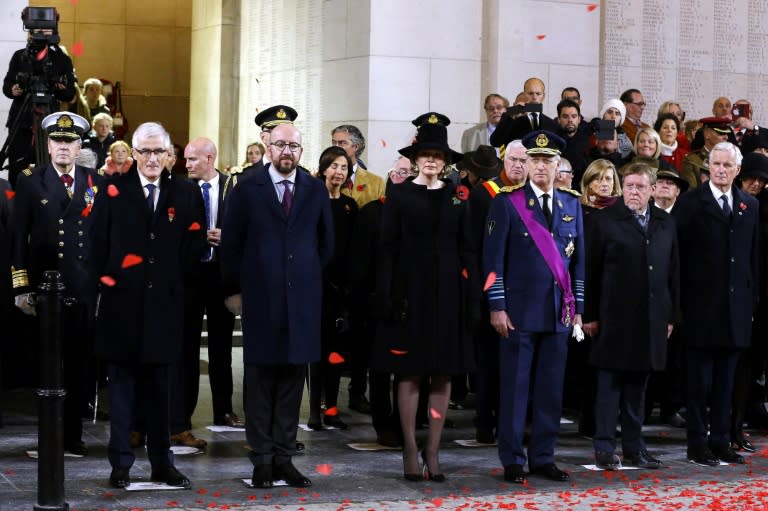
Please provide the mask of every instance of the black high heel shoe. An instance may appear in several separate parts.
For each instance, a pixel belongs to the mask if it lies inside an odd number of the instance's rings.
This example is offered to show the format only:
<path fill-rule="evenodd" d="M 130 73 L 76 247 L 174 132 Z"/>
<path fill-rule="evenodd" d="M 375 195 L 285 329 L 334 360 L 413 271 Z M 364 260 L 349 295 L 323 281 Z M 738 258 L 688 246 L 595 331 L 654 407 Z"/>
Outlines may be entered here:
<path fill-rule="evenodd" d="M 430 470 L 427 463 L 426 454 L 425 450 L 421 450 L 421 455 L 423 462 L 423 467 L 422 471 L 423 475 L 423 479 L 432 481 L 437 483 L 441 483 L 446 481 L 446 477 L 443 473 L 437 474 L 433 474 Z"/>
<path fill-rule="evenodd" d="M 404 471 L 404 479 L 410 482 L 416 482 L 423 481 L 424 477 L 422 471 L 415 473 L 408 473 Z M 403 460 L 405 465 L 406 454 L 403 451 Z M 417 458 L 418 461 L 418 455 Z"/>

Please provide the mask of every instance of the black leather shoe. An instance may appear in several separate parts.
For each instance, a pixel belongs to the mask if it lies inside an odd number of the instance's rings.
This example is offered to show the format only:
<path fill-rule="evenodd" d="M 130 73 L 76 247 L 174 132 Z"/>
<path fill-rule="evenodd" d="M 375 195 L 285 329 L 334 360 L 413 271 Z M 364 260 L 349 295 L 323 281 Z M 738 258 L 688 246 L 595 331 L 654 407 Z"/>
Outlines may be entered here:
<path fill-rule="evenodd" d="M 745 437 L 743 433 L 738 433 L 734 435 L 731 445 L 735 450 L 742 450 L 746 452 L 752 453 L 756 452 L 756 449 L 752 443 Z"/>
<path fill-rule="evenodd" d="M 663 419 L 664 423 L 677 428 L 686 428 L 686 421 L 684 417 L 679 413 L 675 413 L 668 416 Z"/>
<path fill-rule="evenodd" d="M 265 489 L 273 487 L 273 473 L 271 464 L 260 464 L 255 466 L 252 475 L 252 487 L 256 488 Z"/>
<path fill-rule="evenodd" d="M 504 480 L 508 482 L 519 484 L 524 484 L 527 480 L 524 470 L 522 465 L 516 464 L 512 464 L 504 467 Z"/>
<path fill-rule="evenodd" d="M 305 450 L 305 444 L 301 442 L 296 442 L 296 450 L 297 454 L 303 454 Z"/>
<path fill-rule="evenodd" d="M 324 425 L 330 427 L 334 427 L 338 429 L 344 430 L 348 429 L 348 425 L 338 416 L 324 415 L 323 419 Z"/>
<path fill-rule="evenodd" d="M 595 464 L 597 468 L 608 471 L 617 471 L 621 466 L 621 462 L 618 456 L 611 452 L 599 451 L 595 451 Z"/>
<path fill-rule="evenodd" d="M 647 450 L 641 450 L 636 455 L 624 456 L 624 464 L 634 467 L 645 469 L 659 469 L 662 465 L 661 461 L 651 456 Z"/>
<path fill-rule="evenodd" d="M 316 421 L 312 420 L 307 422 L 307 427 L 315 431 L 320 431 L 324 429 L 321 421 L 319 420 Z"/>
<path fill-rule="evenodd" d="M 279 464 L 274 464 L 272 470 L 273 474 L 273 478 L 275 481 L 282 480 L 286 482 L 289 486 L 296 487 L 308 487 L 312 485 L 312 482 L 295 468 L 291 462 Z"/>
<path fill-rule="evenodd" d="M 496 440 L 493 432 L 493 428 L 483 427 L 476 427 L 476 436 L 475 438 L 476 442 L 484 444 L 494 444 Z"/>
<path fill-rule="evenodd" d="M 64 444 L 64 450 L 72 455 L 79 457 L 87 456 L 88 450 L 84 443 L 80 441 L 76 441 L 78 442 L 73 442 Z"/>
<path fill-rule="evenodd" d="M 113 468 L 110 476 L 109 481 L 110 485 L 115 488 L 124 488 L 130 485 L 129 468 Z"/>
<path fill-rule="evenodd" d="M 168 485 L 176 487 L 189 488 L 191 487 L 191 483 L 189 479 L 172 465 L 166 465 L 153 469 L 151 473 L 151 480 L 154 482 L 163 482 Z"/>
<path fill-rule="evenodd" d="M 736 464 L 744 464 L 745 460 L 743 456 L 740 455 L 733 450 L 730 445 L 718 446 L 712 446 L 710 448 L 712 453 L 720 460 L 727 463 Z"/>
<path fill-rule="evenodd" d="M 701 465 L 708 466 L 719 466 L 720 461 L 716 455 L 706 446 L 693 448 L 689 447 L 687 451 L 687 457 L 690 462 Z"/>
<path fill-rule="evenodd" d="M 377 443 L 384 446 L 389 447 L 402 447 L 403 443 L 401 436 L 389 429 L 383 429 L 377 433 Z"/>
<path fill-rule="evenodd" d="M 371 414 L 371 407 L 370 403 L 366 397 L 362 395 L 362 397 L 354 400 L 350 399 L 348 408 L 357 412 L 365 414 Z"/>
<path fill-rule="evenodd" d="M 567 481 L 571 478 L 568 473 L 560 469 L 553 463 L 549 463 L 532 469 L 530 473 L 543 476 L 553 481 L 563 482 Z"/>

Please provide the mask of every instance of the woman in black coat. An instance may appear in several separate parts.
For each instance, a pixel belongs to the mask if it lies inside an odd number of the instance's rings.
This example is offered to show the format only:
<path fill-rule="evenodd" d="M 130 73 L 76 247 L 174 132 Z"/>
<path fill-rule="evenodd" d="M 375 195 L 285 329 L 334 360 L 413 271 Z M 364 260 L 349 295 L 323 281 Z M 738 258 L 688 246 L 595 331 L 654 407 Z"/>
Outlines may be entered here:
<path fill-rule="evenodd" d="M 393 188 L 384 206 L 377 280 L 377 293 L 387 317 L 379 323 L 373 364 L 375 369 L 398 374 L 399 408 L 404 439 L 403 461 L 406 480 L 413 481 L 429 478 L 437 483 L 446 479 L 439 469 L 438 449 L 448 407 L 452 376 L 473 369 L 473 350 L 469 334 L 471 326 L 469 303 L 470 278 L 474 278 L 474 257 L 472 253 L 467 208 L 468 189 L 440 179 L 451 161 L 457 161 L 462 155 L 448 148 L 444 116 L 432 113 L 424 116 L 414 145 L 401 149 L 400 154 L 409 157 L 418 170 L 417 177 Z M 429 427 L 427 443 L 421 454 L 424 463 L 423 472 L 419 470 L 415 429 L 421 378 L 429 379 Z"/>
<path fill-rule="evenodd" d="M 358 212 L 357 204 L 351 197 L 341 194 L 342 187 L 346 185 L 353 162 L 341 147 L 331 146 L 324 150 L 320 157 L 317 175 L 325 184 L 329 194 L 335 235 L 333 257 L 323 273 L 323 296 L 321 330 L 321 360 L 310 363 L 310 416 L 307 425 L 314 430 L 323 430 L 323 424 L 341 429 L 347 429 L 347 425 L 338 415 L 337 404 L 342 365 L 345 357 L 340 354 L 349 350 L 344 344 L 348 330 L 349 295 L 347 277 L 348 257 L 353 226 Z M 321 423 L 321 404 L 324 393 L 326 407 Z"/>

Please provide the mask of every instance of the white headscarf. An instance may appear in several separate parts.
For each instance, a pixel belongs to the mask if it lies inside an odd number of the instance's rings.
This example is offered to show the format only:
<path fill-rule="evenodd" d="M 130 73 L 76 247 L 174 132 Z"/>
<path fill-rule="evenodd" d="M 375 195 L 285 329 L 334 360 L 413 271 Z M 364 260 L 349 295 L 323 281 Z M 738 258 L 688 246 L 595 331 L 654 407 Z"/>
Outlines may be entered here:
<path fill-rule="evenodd" d="M 621 100 L 617 99 L 610 99 L 605 103 L 600 111 L 600 118 L 602 119 L 606 111 L 610 108 L 616 108 L 620 113 L 621 119 L 618 125 L 621 126 L 624 122 L 626 118 L 626 108 L 624 104 Z"/>

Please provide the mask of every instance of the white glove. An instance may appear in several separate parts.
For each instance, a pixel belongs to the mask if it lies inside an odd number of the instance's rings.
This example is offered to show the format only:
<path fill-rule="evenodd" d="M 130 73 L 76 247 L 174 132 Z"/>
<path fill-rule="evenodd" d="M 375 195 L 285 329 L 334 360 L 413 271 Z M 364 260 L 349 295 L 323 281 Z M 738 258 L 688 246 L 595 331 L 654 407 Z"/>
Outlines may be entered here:
<path fill-rule="evenodd" d="M 36 315 L 35 302 L 35 293 L 25 293 L 15 296 L 15 305 L 25 314 L 34 316 Z"/>
<path fill-rule="evenodd" d="M 585 335 L 580 325 L 576 324 L 573 326 L 572 337 L 574 337 L 575 338 L 577 342 L 581 342 L 585 339 Z"/>
<path fill-rule="evenodd" d="M 241 315 L 242 311 L 242 294 L 237 294 L 225 298 L 224 303 L 226 307 L 232 314 L 236 315 Z"/>

